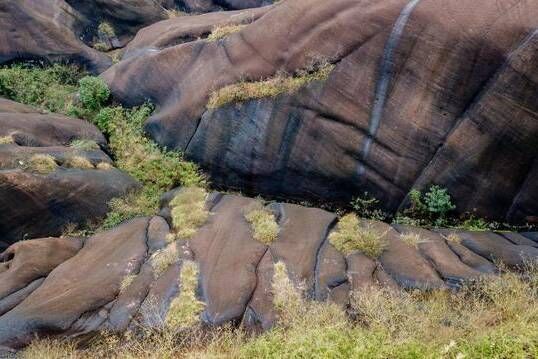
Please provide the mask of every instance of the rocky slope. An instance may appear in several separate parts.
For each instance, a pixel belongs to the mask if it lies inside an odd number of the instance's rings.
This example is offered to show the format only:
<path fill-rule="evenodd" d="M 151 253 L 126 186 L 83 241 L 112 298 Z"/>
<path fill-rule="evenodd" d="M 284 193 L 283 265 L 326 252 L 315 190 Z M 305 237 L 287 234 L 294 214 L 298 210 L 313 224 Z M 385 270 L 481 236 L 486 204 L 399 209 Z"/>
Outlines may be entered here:
<path fill-rule="evenodd" d="M 33 108 L 0 98 L 0 136 L 3 140 L 0 144 L 0 231 L 0 248 L 4 249 L 10 244 L 23 239 L 54 235 L 60 235 L 66 226 L 84 224 L 98 220 L 106 215 L 108 208 L 107 204 L 110 199 L 120 196 L 137 187 L 136 181 L 112 166 L 112 161 L 102 149 L 106 147 L 106 140 L 96 127 L 84 121 L 53 114 L 44 114 Z M 77 142 L 90 144 L 90 148 L 77 148 Z M 47 167 L 41 168 L 44 163 Z"/>
<path fill-rule="evenodd" d="M 537 5 L 535 1 L 442 0 L 336 1 L 282 1 L 241 31 L 215 43 L 201 40 L 175 45 L 171 38 L 157 48 L 121 62 L 103 74 L 117 98 L 132 106 L 149 99 L 157 104 L 158 111 L 147 123 L 147 131 L 162 145 L 184 151 L 209 172 L 216 183 L 255 193 L 344 202 L 366 190 L 380 200 L 388 210 L 396 210 L 404 204 L 410 188 L 423 189 L 434 183 L 449 189 L 459 210 L 494 219 L 525 222 L 536 220 L 537 126 L 536 49 Z M 295 94 L 229 105 L 209 111 L 206 106 L 213 91 L 241 81 L 257 81 L 284 71 L 290 75 L 324 61 L 337 64 L 327 81 L 310 85 Z M 143 31 L 145 39 L 154 36 L 156 43 L 162 35 L 156 25 Z M 177 40 L 182 43 L 183 33 L 178 31 Z M 183 23 L 181 18 L 169 22 Z"/>
<path fill-rule="evenodd" d="M 266 208 L 276 214 L 279 229 L 278 238 L 268 246 L 254 239 L 253 229 L 245 219 L 244 213 L 256 200 L 240 196 L 214 193 L 207 198 L 206 207 L 211 213 L 207 222 L 188 240 L 170 241 L 169 204 L 177 190 L 164 195 L 161 216 L 134 219 L 112 230 L 100 233 L 88 238 L 45 238 L 16 243 L 3 253 L 0 274 L 0 345 L 16 348 L 26 345 L 36 335 L 56 335 L 73 337 L 92 334 L 100 330 L 124 331 L 128 328 L 135 329 L 140 325 L 162 326 L 178 308 L 170 309 L 172 303 L 183 292 L 182 267 L 195 265 L 194 279 L 197 284 L 196 296 L 203 304 L 200 319 L 207 324 L 217 325 L 229 322 L 240 322 L 250 329 L 271 327 L 275 321 L 272 280 L 275 263 L 283 263 L 291 280 L 310 299 L 329 300 L 346 305 L 350 291 L 359 291 L 371 286 L 412 289 L 456 288 L 466 282 L 498 273 L 496 263 L 502 262 L 509 268 L 520 270 L 529 261 L 538 260 L 538 233 L 514 233 L 431 231 L 425 229 L 388 225 L 380 222 L 362 221 L 361 226 L 370 228 L 387 239 L 389 245 L 378 259 L 372 259 L 357 251 L 344 256 L 326 238 L 339 227 L 335 214 L 318 209 L 274 202 Z M 409 233 L 417 236 L 416 247 L 402 239 Z"/>

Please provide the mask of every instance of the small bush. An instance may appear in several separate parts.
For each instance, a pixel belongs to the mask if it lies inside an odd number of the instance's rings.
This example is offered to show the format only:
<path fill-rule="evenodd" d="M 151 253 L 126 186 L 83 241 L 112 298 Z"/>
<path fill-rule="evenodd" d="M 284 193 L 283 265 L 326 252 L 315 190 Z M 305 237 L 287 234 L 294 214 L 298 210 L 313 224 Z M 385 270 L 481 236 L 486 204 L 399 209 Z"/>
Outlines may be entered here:
<path fill-rule="evenodd" d="M 30 157 L 27 162 L 25 169 L 36 173 L 45 175 L 54 172 L 58 168 L 58 164 L 53 156 L 44 154 L 35 154 Z"/>
<path fill-rule="evenodd" d="M 110 91 L 107 85 L 104 80 L 98 77 L 87 76 L 80 79 L 79 84 L 79 92 L 80 100 L 84 107 L 88 109 L 93 111 L 98 110 L 103 107 L 108 100 L 110 96 Z"/>
<path fill-rule="evenodd" d="M 379 257 L 388 246 L 388 242 L 386 238 L 386 233 L 380 233 L 370 227 L 361 226 L 357 217 L 353 214 L 348 214 L 340 219 L 337 230 L 334 231 L 330 234 L 329 239 L 330 243 L 338 250 L 346 255 L 358 251 L 369 257 L 374 259 Z"/>
<path fill-rule="evenodd" d="M 94 165 L 86 158 L 81 156 L 72 156 L 68 158 L 67 158 L 65 162 L 64 161 L 64 166 L 69 168 L 86 169 L 94 169 Z"/>
<path fill-rule="evenodd" d="M 171 213 L 173 228 L 177 236 L 182 239 L 190 239 L 197 231 L 207 220 L 209 216 L 209 212 L 206 208 L 207 193 L 204 189 L 196 187 L 182 188 L 170 202 Z"/>
<path fill-rule="evenodd" d="M 151 265 L 154 271 L 155 276 L 157 277 L 167 270 L 172 264 L 176 263 L 179 259 L 177 249 L 175 245 L 170 245 L 163 249 L 156 251 L 151 257 Z"/>
<path fill-rule="evenodd" d="M 429 191 L 424 195 L 424 201 L 426 205 L 429 212 L 437 215 L 440 217 L 445 218 L 448 212 L 453 210 L 457 207 L 452 204 L 451 198 L 447 190 L 435 185 L 430 187 Z"/>
<path fill-rule="evenodd" d="M 279 226 L 273 213 L 265 208 L 262 203 L 257 201 L 254 205 L 247 209 L 244 215 L 245 218 L 250 225 L 254 238 L 264 244 L 269 245 L 278 238 Z"/>
<path fill-rule="evenodd" d="M 10 134 L 9 136 L 4 136 L 0 137 L 0 144 L 13 144 L 14 142 L 13 138 Z"/>
<path fill-rule="evenodd" d="M 286 93 L 292 93 L 311 82 L 316 81 L 324 81 L 328 79 L 329 75 L 335 66 L 328 64 L 311 73 L 301 73 L 294 77 L 278 76 L 264 81 L 254 82 L 243 82 L 224 87 L 212 93 L 207 106 L 210 109 L 214 109 L 230 103 L 242 102 L 253 99 L 257 99 L 269 97 L 274 97 Z"/>
<path fill-rule="evenodd" d="M 200 322 L 200 313 L 204 310 L 205 304 L 197 299 L 196 294 L 198 283 L 198 275 L 199 271 L 198 266 L 195 262 L 189 261 L 185 261 L 182 265 L 179 280 L 179 294 L 171 303 L 166 319 L 166 325 L 176 328 L 189 328 Z"/>
<path fill-rule="evenodd" d="M 109 38 L 114 37 L 116 36 L 115 31 L 112 25 L 108 22 L 101 22 L 98 27 L 98 35 L 101 37 Z"/>
<path fill-rule="evenodd" d="M 368 192 L 364 192 L 363 196 L 358 196 L 351 201 L 351 206 L 357 215 L 360 217 L 374 220 L 383 221 L 387 219 L 388 215 L 380 209 L 379 210 L 380 202 L 375 197 L 371 196 Z"/>
<path fill-rule="evenodd" d="M 70 143 L 70 147 L 83 151 L 89 151 L 98 150 L 101 148 L 100 147 L 95 141 L 86 139 L 77 139 L 79 140 L 75 140 Z"/>
<path fill-rule="evenodd" d="M 234 33 L 241 31 L 247 25 L 226 25 L 222 26 L 218 26 L 214 27 L 211 33 L 207 38 L 207 41 L 214 42 L 222 39 L 225 38 Z"/>

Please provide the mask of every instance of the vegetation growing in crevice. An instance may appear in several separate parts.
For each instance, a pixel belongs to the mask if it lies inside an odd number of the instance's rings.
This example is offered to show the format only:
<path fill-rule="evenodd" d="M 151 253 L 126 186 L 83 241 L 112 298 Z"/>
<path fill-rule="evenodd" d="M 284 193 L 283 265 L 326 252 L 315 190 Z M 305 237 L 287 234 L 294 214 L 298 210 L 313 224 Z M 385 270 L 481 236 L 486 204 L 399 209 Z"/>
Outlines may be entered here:
<path fill-rule="evenodd" d="M 204 187 L 207 183 L 195 164 L 185 161 L 180 153 L 162 149 L 144 135 L 143 124 L 154 108 L 148 104 L 128 110 L 120 106 L 110 106 L 110 90 L 101 78 L 87 76 L 77 68 L 72 66 L 58 65 L 43 68 L 24 65 L 15 65 L 10 67 L 0 68 L 0 96 L 45 110 L 57 112 L 84 119 L 95 124 L 105 134 L 109 141 L 109 147 L 115 160 L 116 167 L 126 172 L 138 180 L 142 185 L 141 189 L 122 198 L 114 199 L 110 204 L 111 210 L 101 227 L 110 228 L 128 219 L 142 215 L 157 214 L 160 196 L 165 192 L 179 185 Z M 109 165 L 101 164 L 99 169 L 109 169 Z M 78 90 L 79 102 L 73 101 Z M 84 147 L 88 144 L 78 143 L 74 145 Z"/>
<path fill-rule="evenodd" d="M 309 83 L 315 81 L 326 81 L 335 66 L 331 64 L 326 64 L 311 72 L 304 71 L 299 73 L 295 76 L 288 76 L 280 74 L 272 78 L 261 81 L 253 82 L 242 82 L 224 87 L 212 93 L 207 106 L 210 110 L 232 103 L 242 102 L 254 99 L 259 99 L 269 97 L 274 97 L 286 93 L 290 94 L 295 92 Z"/>
<path fill-rule="evenodd" d="M 133 283 L 137 276 L 136 274 L 129 274 L 124 277 L 120 285 L 120 293 L 124 292 L 129 286 Z"/>
<path fill-rule="evenodd" d="M 152 267 L 154 271 L 155 276 L 157 277 L 167 270 L 172 264 L 176 263 L 179 259 L 178 252 L 176 246 L 172 244 L 165 248 L 161 249 L 157 251 L 151 256 L 150 261 Z"/>
<path fill-rule="evenodd" d="M 206 305 L 203 302 L 199 301 L 196 295 L 198 284 L 198 279 L 199 269 L 197 263 L 190 261 L 183 261 L 178 281 L 179 287 L 179 294 L 171 303 L 166 319 L 166 325 L 175 328 L 188 328 L 192 327 L 200 322 L 200 315 Z"/>
<path fill-rule="evenodd" d="M 279 230 L 279 226 L 276 220 L 274 213 L 266 208 L 261 201 L 255 201 L 250 207 L 245 210 L 244 216 L 246 220 L 250 225 L 254 239 L 264 244 L 268 245 L 275 241 L 278 237 Z"/>
<path fill-rule="evenodd" d="M 68 145 L 72 148 L 74 148 L 81 151 L 87 151 L 98 150 L 101 148 L 100 147 L 95 141 L 86 139 L 78 139 L 73 141 Z"/>
<path fill-rule="evenodd" d="M 49 174 L 53 172 L 58 168 L 58 164 L 53 156 L 46 154 L 34 154 L 25 162 L 23 162 L 24 169 L 29 171 L 43 175 Z"/>
<path fill-rule="evenodd" d="M 380 233 L 370 226 L 360 224 L 359 220 L 355 214 L 347 214 L 339 220 L 337 227 L 329 236 L 330 243 L 339 251 L 346 255 L 358 251 L 371 258 L 376 259 L 384 252 L 388 245 L 388 241 L 386 237 L 386 233 Z"/>
<path fill-rule="evenodd" d="M 418 248 L 419 243 L 425 242 L 424 241 L 420 236 L 419 234 L 415 233 L 406 233 L 400 235 L 400 239 L 405 243 L 411 247 Z"/>
<path fill-rule="evenodd" d="M 197 187 L 187 187 L 181 189 L 170 202 L 171 215 L 173 228 L 175 234 L 174 238 L 185 239 L 190 239 L 207 220 L 209 216 L 209 212 L 206 207 L 206 200 L 208 195 L 204 188 Z"/>
<path fill-rule="evenodd" d="M 224 25 L 220 26 L 217 26 L 213 28 L 211 34 L 208 36 L 206 40 L 211 42 L 220 40 L 227 37 L 232 34 L 241 31 L 247 25 Z"/>
<path fill-rule="evenodd" d="M 93 169 L 95 168 L 93 164 L 86 158 L 81 156 L 78 156 L 74 155 L 76 156 L 71 156 L 67 158 L 63 164 L 64 166 L 68 168 L 87 169 Z"/>
<path fill-rule="evenodd" d="M 0 139 L 0 144 L 13 144 L 14 142 L 13 138 L 10 134 L 9 136 L 1 136 Z"/>

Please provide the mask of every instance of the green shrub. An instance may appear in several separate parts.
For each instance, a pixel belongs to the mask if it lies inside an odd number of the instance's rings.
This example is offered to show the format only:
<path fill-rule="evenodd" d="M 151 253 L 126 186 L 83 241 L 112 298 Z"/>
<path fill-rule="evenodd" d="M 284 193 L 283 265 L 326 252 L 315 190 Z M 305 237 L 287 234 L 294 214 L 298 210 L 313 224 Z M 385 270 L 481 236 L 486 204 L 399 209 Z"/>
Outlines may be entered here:
<path fill-rule="evenodd" d="M 358 218 L 353 214 L 348 214 L 342 217 L 338 223 L 337 229 L 330 234 L 329 239 L 330 243 L 339 251 L 346 255 L 359 251 L 369 257 L 374 259 L 379 257 L 384 252 L 388 245 L 388 242 L 386 238 L 386 233 L 380 233 L 371 227 L 360 225 Z"/>
<path fill-rule="evenodd" d="M 103 107 L 108 100 L 110 96 L 110 91 L 107 85 L 104 80 L 98 77 L 87 76 L 80 79 L 79 84 L 79 92 L 80 100 L 84 107 L 90 110 L 97 110 Z"/>
<path fill-rule="evenodd" d="M 448 213 L 456 208 L 456 206 L 452 204 L 451 197 L 448 193 L 448 190 L 440 187 L 434 184 L 425 195 L 424 200 L 426 206 L 429 212 L 444 218 Z"/>

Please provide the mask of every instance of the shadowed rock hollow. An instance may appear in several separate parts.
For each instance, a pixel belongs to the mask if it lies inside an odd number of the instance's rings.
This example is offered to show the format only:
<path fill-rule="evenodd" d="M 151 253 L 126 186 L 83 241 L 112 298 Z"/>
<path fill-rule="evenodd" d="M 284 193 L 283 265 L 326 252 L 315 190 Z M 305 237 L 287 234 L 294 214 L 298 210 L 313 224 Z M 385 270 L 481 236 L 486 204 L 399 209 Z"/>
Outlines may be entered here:
<path fill-rule="evenodd" d="M 170 241 L 170 226 L 164 218 L 169 216 L 168 202 L 179 192 L 173 191 L 163 198 L 162 217 L 136 218 L 108 231 L 86 238 L 45 238 L 16 243 L 2 254 L 0 266 L 0 345 L 17 348 L 27 345 L 36 335 L 69 336 L 91 335 L 100 330 L 122 331 L 142 325 L 158 327 L 164 325 L 179 307 L 172 304 L 182 291 L 182 268 L 193 263 L 198 267 L 196 296 L 204 305 L 197 314 L 205 324 L 218 325 L 228 322 L 242 322 L 248 329 L 269 328 L 275 324 L 276 316 L 273 300 L 272 276 L 277 262 L 283 263 L 292 282 L 310 299 L 330 300 L 345 306 L 348 302 L 350 291 L 360 291 L 372 286 L 413 289 L 457 288 L 465 282 L 499 273 L 495 263 L 503 262 L 514 270 L 520 269 L 529 261 L 538 260 L 538 242 L 535 234 L 451 231 L 433 232 L 425 229 L 388 225 L 380 222 L 362 221 L 360 225 L 387 239 L 387 247 L 378 259 L 372 259 L 357 251 L 344 255 L 333 246 L 327 238 L 340 227 L 336 215 L 322 210 L 275 202 L 267 207 L 275 216 L 279 230 L 277 239 L 268 246 L 254 239 L 253 229 L 245 219 L 244 213 L 257 200 L 239 196 L 214 193 L 207 200 L 206 207 L 211 213 L 208 219 L 189 240 Z M 403 239 L 409 234 L 416 236 L 414 244 Z"/>
<path fill-rule="evenodd" d="M 60 234 L 68 224 L 85 224 L 99 219 L 105 216 L 108 210 L 107 202 L 112 198 L 120 196 L 137 187 L 136 181 L 124 173 L 112 167 L 112 160 L 100 149 L 106 147 L 106 140 L 96 127 L 84 121 L 60 115 L 40 113 L 35 109 L 11 101 L 0 99 L 0 136 L 3 140 L 0 144 L 0 221 L 0 248 L 6 248 L 9 244 L 23 239 Z M 76 148 L 77 141 L 85 141 L 91 144 L 91 148 Z"/>
<path fill-rule="evenodd" d="M 536 140 L 538 133 L 537 45 L 538 5 L 537 1 L 441 0 L 336 1 L 307 0 L 279 2 L 263 16 L 238 32 L 216 42 L 201 40 L 175 45 L 171 38 L 153 50 L 122 61 L 103 74 L 117 98 L 129 105 L 141 104 L 148 99 L 157 104 L 157 113 L 147 121 L 146 130 L 161 145 L 184 151 L 210 174 L 214 183 L 255 193 L 325 201 L 346 202 L 353 196 L 367 191 L 381 201 L 387 210 L 395 211 L 405 203 L 407 194 L 411 188 L 425 189 L 433 183 L 446 187 L 452 195 L 459 211 L 494 219 L 518 222 L 532 221 L 538 210 L 538 148 Z M 206 106 L 213 91 L 241 81 L 257 81 L 284 71 L 290 75 L 324 60 L 337 65 L 326 81 L 312 83 L 294 94 L 244 102 L 210 110 Z M 155 41 L 162 37 L 155 24 Z M 151 38 L 151 31 L 145 31 L 144 38 Z"/>

